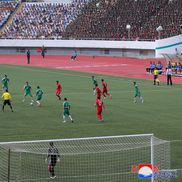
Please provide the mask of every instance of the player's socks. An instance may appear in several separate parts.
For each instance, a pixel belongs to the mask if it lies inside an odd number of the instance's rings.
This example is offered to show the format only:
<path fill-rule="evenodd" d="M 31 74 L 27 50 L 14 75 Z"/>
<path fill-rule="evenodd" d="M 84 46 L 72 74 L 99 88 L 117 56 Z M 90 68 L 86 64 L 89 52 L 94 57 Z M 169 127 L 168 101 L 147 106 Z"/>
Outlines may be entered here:
<path fill-rule="evenodd" d="M 93 93 L 93 95 L 96 95 L 96 90 L 94 88 Z"/>
<path fill-rule="evenodd" d="M 38 107 L 39 106 L 41 105 L 39 101 L 36 101 Z"/>
<path fill-rule="evenodd" d="M 70 119 L 73 123 L 73 120 L 70 114 L 69 116 Z"/>
<path fill-rule="evenodd" d="M 67 122 L 66 121 L 65 118 L 66 118 L 63 114 L 63 123 Z"/>
<path fill-rule="evenodd" d="M 58 94 L 57 96 L 60 101 L 61 99 L 61 98 Z"/>
<path fill-rule="evenodd" d="M 98 115 L 98 120 L 101 121 L 102 121 L 102 115 Z"/>
<path fill-rule="evenodd" d="M 143 97 L 140 97 L 141 102 L 143 103 L 144 101 Z"/>
<path fill-rule="evenodd" d="M 13 111 L 13 109 L 11 105 L 10 106 L 12 113 Z"/>

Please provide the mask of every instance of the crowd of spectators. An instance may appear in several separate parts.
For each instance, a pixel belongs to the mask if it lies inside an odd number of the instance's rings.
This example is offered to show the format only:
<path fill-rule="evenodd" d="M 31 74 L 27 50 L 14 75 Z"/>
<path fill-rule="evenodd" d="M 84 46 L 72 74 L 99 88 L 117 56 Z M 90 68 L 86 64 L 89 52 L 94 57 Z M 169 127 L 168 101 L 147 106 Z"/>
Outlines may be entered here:
<path fill-rule="evenodd" d="M 62 32 L 64 32 L 67 25 L 75 19 L 86 2 L 83 0 L 75 0 L 71 2 L 73 3 L 64 4 L 58 3 L 26 3 L 22 10 L 18 13 L 15 16 L 11 25 L 7 27 L 1 36 L 1 37 L 6 38 L 22 38 L 20 39 L 26 38 L 30 39 L 47 38 L 62 38 Z"/>
<path fill-rule="evenodd" d="M 161 37 L 159 38 L 165 38 L 181 34 L 182 32 L 182 0 L 166 0 L 166 2 L 164 2 L 163 8 L 160 8 L 159 11 L 157 11 L 156 15 L 151 18 L 150 17 L 150 21 L 146 22 L 143 27 L 143 29 L 140 29 L 140 37 L 145 37 L 150 39 L 154 38 L 157 39 L 158 37 L 158 33 L 156 30 L 157 27 L 162 26 L 163 30 L 161 32 Z"/>
<path fill-rule="evenodd" d="M 82 12 L 82 14 L 73 22 L 68 26 L 64 35 L 66 39 L 70 37 L 75 38 L 93 38 L 104 39 L 109 38 L 122 40 L 131 39 L 135 40 L 142 39 L 153 40 L 158 38 L 158 33 L 155 29 L 159 26 L 162 26 L 161 38 L 164 38 L 180 34 L 180 25 L 182 25 L 182 0 L 146 0 L 148 1 L 140 0 L 100 0 L 96 0 L 87 5 Z M 128 23 L 131 27 L 131 29 L 127 31 L 126 26 Z"/>
<path fill-rule="evenodd" d="M 52 4 L 48 3 L 26 3 L 21 12 L 20 12 L 15 16 L 11 25 L 6 27 L 5 31 L 0 36 L 2 38 L 26 38 L 33 39 L 42 38 L 86 39 L 96 39 L 133 40 L 151 40 L 158 39 L 159 34 L 156 30 L 157 27 L 162 26 L 163 30 L 161 32 L 161 38 L 177 35 L 181 33 L 182 18 L 182 0 L 74 0 L 70 3 L 66 4 L 56 3 Z M 126 25 L 130 25 L 132 29 L 126 30 Z"/>
<path fill-rule="evenodd" d="M 17 1 L 0 1 L 0 28 L 6 23 L 8 19 L 12 12 L 14 12 L 14 11 L 17 6 L 19 2 Z"/>

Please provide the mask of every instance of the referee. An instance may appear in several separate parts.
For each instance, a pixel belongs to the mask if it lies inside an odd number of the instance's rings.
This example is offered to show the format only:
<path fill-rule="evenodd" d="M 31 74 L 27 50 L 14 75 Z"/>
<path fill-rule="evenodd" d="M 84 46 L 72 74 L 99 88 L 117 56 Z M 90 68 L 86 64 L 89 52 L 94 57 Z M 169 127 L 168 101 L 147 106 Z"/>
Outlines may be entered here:
<path fill-rule="evenodd" d="M 3 103 L 2 110 L 4 113 L 4 108 L 7 103 L 10 107 L 12 112 L 13 112 L 13 109 L 11 103 L 11 96 L 7 89 L 6 89 L 4 93 L 2 94 L 2 98 L 4 102 Z"/>

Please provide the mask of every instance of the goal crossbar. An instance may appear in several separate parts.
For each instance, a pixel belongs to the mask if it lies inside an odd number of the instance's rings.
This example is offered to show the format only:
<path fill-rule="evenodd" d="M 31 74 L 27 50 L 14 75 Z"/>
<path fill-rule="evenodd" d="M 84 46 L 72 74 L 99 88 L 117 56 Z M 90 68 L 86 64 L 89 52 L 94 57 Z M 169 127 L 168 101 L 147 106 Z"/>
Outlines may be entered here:
<path fill-rule="evenodd" d="M 155 135 L 153 134 L 137 134 L 133 135 L 123 135 L 109 136 L 93 137 L 76 138 L 58 139 L 53 139 L 45 140 L 41 140 L 25 141 L 21 141 L 5 142 L 0 142 L 0 145 L 9 144 L 20 144 L 27 143 L 25 144 L 34 143 L 47 142 L 56 141 L 54 142 L 69 141 L 73 141 L 80 140 L 78 141 L 85 140 L 89 140 L 102 139 L 106 139 L 110 138 L 108 139 L 117 138 L 132 137 L 133 137 L 151 136 L 151 137 Z"/>

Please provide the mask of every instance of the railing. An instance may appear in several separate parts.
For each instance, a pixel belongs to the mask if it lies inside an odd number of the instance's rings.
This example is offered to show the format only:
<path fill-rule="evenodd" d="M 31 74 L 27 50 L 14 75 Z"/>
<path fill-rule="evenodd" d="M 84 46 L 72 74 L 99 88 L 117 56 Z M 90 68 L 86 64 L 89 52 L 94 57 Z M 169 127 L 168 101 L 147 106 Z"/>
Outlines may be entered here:
<path fill-rule="evenodd" d="M 156 40 L 152 39 L 131 39 L 133 38 L 129 39 L 115 38 L 65 38 L 57 37 L 39 38 L 41 37 L 35 38 L 26 38 L 28 37 L 22 38 L 23 37 L 19 38 L 21 37 L 14 38 L 8 37 L 6 38 L 0 37 L 1 41 L 2 39 L 5 40 L 5 39 L 10 40 L 16 39 L 23 40 L 96 40 L 111 41 L 149 41 L 153 42 Z"/>

